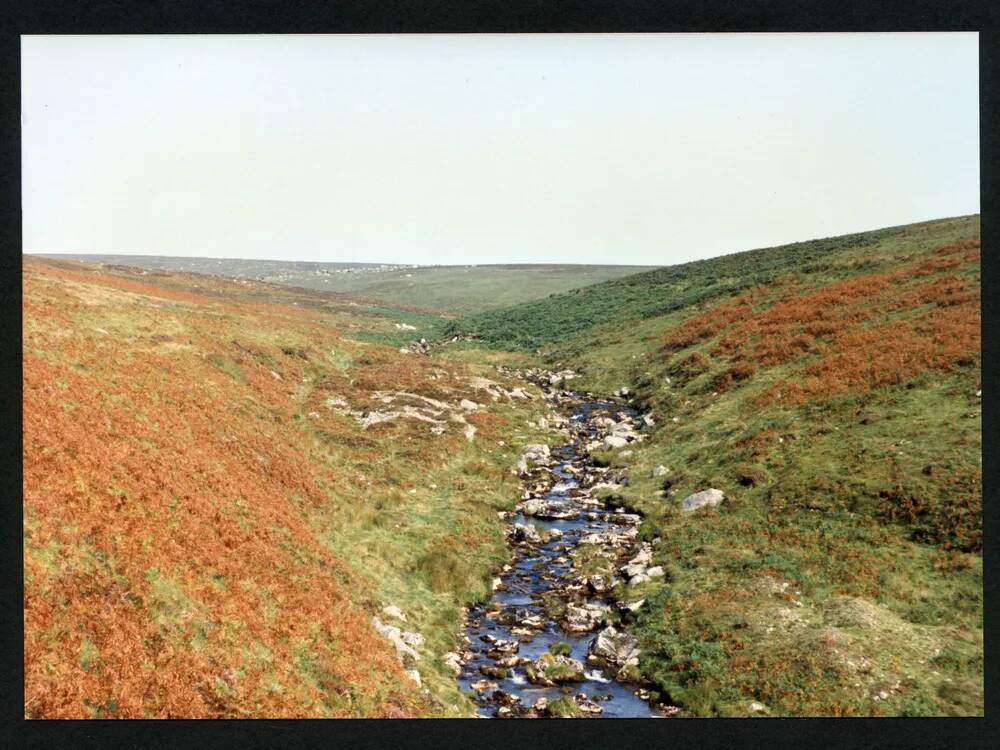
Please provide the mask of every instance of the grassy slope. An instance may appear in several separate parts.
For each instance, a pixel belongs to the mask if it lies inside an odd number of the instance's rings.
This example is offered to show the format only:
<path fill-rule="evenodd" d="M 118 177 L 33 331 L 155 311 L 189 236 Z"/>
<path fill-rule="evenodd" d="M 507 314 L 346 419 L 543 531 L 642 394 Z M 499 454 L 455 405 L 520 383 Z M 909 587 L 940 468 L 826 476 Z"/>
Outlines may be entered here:
<path fill-rule="evenodd" d="M 752 252 L 669 268 L 457 322 L 501 350 L 542 346 L 549 365 L 580 368 L 579 387 L 605 393 L 628 385 L 657 421 L 647 441 L 625 456 L 608 453 L 603 458 L 630 470 L 620 500 L 645 512 L 644 537 L 660 537 L 655 558 L 668 569 L 668 581 L 640 588 L 652 604 L 636 625 L 644 647 L 641 670 L 690 715 L 746 715 L 753 700 L 773 715 L 983 714 L 981 506 L 981 441 L 978 216 L 932 222 Z M 724 490 L 728 499 L 720 508 L 687 515 L 678 511 L 679 500 L 708 486 Z M 652 474 L 661 464 L 670 470 L 665 477 Z"/>
<path fill-rule="evenodd" d="M 32 715 L 295 715 L 452 714 L 466 706 L 438 656 L 453 646 L 459 603 L 486 592 L 485 570 L 505 554 L 495 513 L 516 498 L 507 446 L 539 438 L 519 428 L 531 407 L 500 404 L 479 417 L 473 444 L 452 433 L 434 439 L 419 423 L 390 423 L 364 431 L 322 406 L 331 394 L 375 408 L 374 390 L 399 388 L 454 401 L 465 391 L 463 376 L 496 361 L 529 362 L 525 350 L 544 345 L 548 361 L 582 369 L 581 387 L 603 392 L 629 384 L 658 420 L 649 440 L 627 456 L 605 456 L 631 469 L 621 500 L 642 509 L 669 581 L 645 585 L 651 607 L 636 625 L 645 651 L 640 668 L 691 715 L 745 714 L 754 699 L 774 714 L 982 714 L 982 561 L 977 542 L 981 501 L 977 250 L 969 245 L 936 254 L 937 248 L 978 236 L 978 216 L 769 249 L 644 274 L 459 321 L 502 352 L 457 345 L 428 360 L 366 342 L 401 343 L 415 336 L 393 324 L 413 321 L 436 331 L 437 319 L 327 295 L 180 275 L 151 278 L 67 270 L 28 261 L 25 280 L 25 490 L 27 714 Z M 428 641 L 419 668 L 430 699 L 407 682 L 365 619 L 385 600 L 399 604 Z M 719 509 L 685 517 L 675 509 L 681 497 L 709 485 L 724 489 L 729 499 Z M 287 346 L 306 348 L 308 360 L 282 352 Z M 666 478 L 650 476 L 657 464 L 671 468 Z"/>
<path fill-rule="evenodd" d="M 509 508 L 518 497 L 511 446 L 539 438 L 520 429 L 533 405 L 499 402 L 467 418 L 479 431 L 470 443 L 457 425 L 436 437 L 422 421 L 398 420 L 361 430 L 352 418 L 325 407 L 326 398 L 343 397 L 353 408 L 376 408 L 375 390 L 404 390 L 453 403 L 463 396 L 490 404 L 466 379 L 483 368 L 410 356 L 344 336 L 371 327 L 368 310 L 317 295 L 182 275 L 150 278 L 127 272 L 102 272 L 27 258 L 24 277 L 25 645 L 27 717 L 454 715 L 470 710 L 439 655 L 455 647 L 461 603 L 487 593 L 490 567 L 506 557 L 497 510 Z M 426 640 L 417 666 L 429 696 L 403 675 L 389 644 L 375 634 L 368 621 L 387 601 L 399 605 Z"/>
<path fill-rule="evenodd" d="M 648 441 L 627 457 L 606 457 L 629 467 L 631 480 L 621 499 L 647 513 L 643 534 L 661 537 L 657 557 L 669 570 L 668 582 L 647 589 L 652 606 L 637 628 L 646 648 L 641 669 L 693 715 L 742 715 L 755 700 L 775 715 L 979 714 L 983 713 L 982 628 L 980 342 L 978 216 L 880 231 L 867 238 L 824 241 L 825 254 L 803 258 L 800 246 L 754 254 L 747 255 L 749 278 L 760 279 L 760 260 L 783 270 L 780 281 L 755 288 L 738 278 L 709 286 L 747 292 L 705 298 L 700 305 L 622 325 L 620 319 L 551 348 L 549 359 L 584 369 L 581 387 L 604 391 L 630 384 L 658 422 Z M 688 516 L 677 509 L 682 497 L 712 485 L 727 492 L 722 507 Z M 655 273 L 647 297 L 662 293 Z M 670 469 L 665 478 L 651 476 L 658 464 Z M 694 269 L 704 285 L 709 264 Z M 604 298 L 615 285 L 594 288 Z"/>
<path fill-rule="evenodd" d="M 749 251 L 652 270 L 508 308 L 487 311 L 462 317 L 450 322 L 447 334 L 462 332 L 478 335 L 486 346 L 510 350 L 527 350 L 572 340 L 584 347 L 588 340 L 583 334 L 610 321 L 616 326 L 688 309 L 704 301 L 770 282 L 789 273 L 805 273 L 821 278 L 837 278 L 876 267 L 879 260 L 869 258 L 869 251 L 876 246 L 885 247 L 902 237 L 912 237 L 922 225 L 912 225 Z M 969 219 L 954 219 L 931 223 L 946 235 L 950 226 L 960 226 Z"/>
<path fill-rule="evenodd" d="M 357 294 L 391 304 L 405 304 L 448 313 L 467 313 L 513 305 L 646 270 L 641 267 L 627 266 L 553 265 L 483 265 L 479 266 L 443 266 L 399 269 L 372 273 L 354 273 L 323 277 L 296 275 L 284 282 L 310 288 Z"/>

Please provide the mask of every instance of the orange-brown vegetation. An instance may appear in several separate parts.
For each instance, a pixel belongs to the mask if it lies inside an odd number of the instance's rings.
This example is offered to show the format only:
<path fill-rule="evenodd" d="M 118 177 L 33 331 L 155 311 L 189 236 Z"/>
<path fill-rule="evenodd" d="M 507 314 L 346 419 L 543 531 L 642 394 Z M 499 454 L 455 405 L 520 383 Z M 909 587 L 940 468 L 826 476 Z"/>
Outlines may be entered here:
<path fill-rule="evenodd" d="M 424 699 L 403 674 L 391 646 L 371 629 L 370 616 L 351 596 L 364 585 L 319 539 L 306 511 L 337 501 L 330 489 L 358 481 L 357 476 L 309 460 L 303 431 L 294 427 L 301 411 L 325 396 L 319 388 L 310 392 L 310 361 L 334 350 L 358 354 L 314 309 L 243 304 L 127 278 L 29 260 L 25 263 L 24 316 L 25 713 L 40 718 L 269 716 L 412 715 Z M 374 387 L 418 390 L 431 381 L 439 388 L 454 380 L 448 373 L 434 375 L 425 359 L 374 346 L 363 350 L 371 363 L 360 378 L 342 376 L 327 384 L 356 401 Z M 442 436 L 432 450 L 444 455 L 459 437 Z M 323 422 L 346 429 L 347 420 L 324 411 Z M 285 347 L 270 342 L 276 331 L 288 337 Z M 482 415 L 478 426 L 489 430 L 489 417 Z"/>
<path fill-rule="evenodd" d="M 980 259 L 980 253 L 981 241 L 976 239 L 970 239 L 942 246 L 936 250 L 928 257 L 917 264 L 912 270 L 913 275 L 922 276 L 933 274 L 943 270 L 953 269 L 965 263 L 978 263 Z"/>
<path fill-rule="evenodd" d="M 778 399 L 791 404 L 902 383 L 930 370 L 942 370 L 975 364 L 980 358 L 980 294 L 976 280 L 953 275 L 964 266 L 979 263 L 978 239 L 945 245 L 914 264 L 890 272 L 856 276 L 807 292 L 797 292 L 785 284 L 756 289 L 706 309 L 666 333 L 662 340 L 665 351 L 677 351 L 712 339 L 711 355 L 731 359 L 730 367 L 715 377 L 714 384 L 720 390 L 752 377 L 758 367 L 772 367 L 803 359 L 803 368 L 764 391 L 764 402 Z M 694 351 L 685 361 L 704 355 Z"/>
<path fill-rule="evenodd" d="M 752 377 L 756 371 L 757 367 L 752 363 L 745 363 L 741 362 L 733 365 L 715 377 L 713 384 L 717 391 L 722 391 L 734 384 L 748 379 Z"/>

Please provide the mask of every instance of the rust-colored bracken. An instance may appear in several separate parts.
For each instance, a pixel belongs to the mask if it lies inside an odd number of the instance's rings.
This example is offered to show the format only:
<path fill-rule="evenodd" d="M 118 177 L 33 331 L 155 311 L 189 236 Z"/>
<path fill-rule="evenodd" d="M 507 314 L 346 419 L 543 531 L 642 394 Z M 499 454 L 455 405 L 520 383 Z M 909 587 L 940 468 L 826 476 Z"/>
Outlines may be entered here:
<path fill-rule="evenodd" d="M 340 715 L 412 715 L 423 698 L 402 673 L 391 647 L 371 630 L 368 615 L 350 599 L 353 575 L 308 526 L 306 509 L 331 501 L 322 487 L 350 479 L 308 462 L 291 425 L 305 360 L 283 356 L 277 347 L 260 347 L 278 365 L 259 361 L 230 342 L 255 335 L 241 325 L 241 308 L 207 297 L 114 276 L 27 261 L 24 285 L 24 385 L 25 714 L 37 718 L 266 716 L 281 717 Z M 291 335 L 328 347 L 340 340 L 305 310 L 275 307 L 261 326 L 284 325 Z M 220 350 L 239 377 L 213 365 L 204 353 Z"/>
<path fill-rule="evenodd" d="M 956 274 L 971 265 L 978 267 L 980 241 L 968 240 L 941 247 L 917 261 L 891 272 L 856 276 L 805 292 L 796 292 L 794 285 L 785 283 L 754 289 L 700 312 L 662 335 L 663 349 L 675 352 L 708 341 L 712 356 L 730 359 L 730 367 L 715 378 L 714 385 L 721 390 L 752 377 L 758 368 L 802 361 L 795 374 L 774 384 L 761 395 L 762 401 L 793 404 L 902 383 L 927 371 L 973 365 L 981 359 L 979 275 L 963 278 Z"/>

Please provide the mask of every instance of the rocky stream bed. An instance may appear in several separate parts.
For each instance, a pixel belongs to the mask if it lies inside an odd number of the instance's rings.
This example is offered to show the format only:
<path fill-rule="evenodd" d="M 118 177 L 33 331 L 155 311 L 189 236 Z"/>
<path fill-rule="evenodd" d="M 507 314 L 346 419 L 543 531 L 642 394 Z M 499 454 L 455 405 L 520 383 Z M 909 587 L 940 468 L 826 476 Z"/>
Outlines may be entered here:
<path fill-rule="evenodd" d="M 677 712 L 673 706 L 652 705 L 635 672 L 639 654 L 637 640 L 627 632 L 630 617 L 647 603 L 631 590 L 638 584 L 664 574 L 661 568 L 651 565 L 651 547 L 638 541 L 639 516 L 594 497 L 603 488 L 613 490 L 623 478 L 612 468 L 596 466 L 589 453 L 599 447 L 622 448 L 642 439 L 643 417 L 622 400 L 559 389 L 573 374 L 535 370 L 515 373 L 543 387 L 543 396 L 562 416 L 551 414 L 543 425 L 569 438 L 564 445 L 551 450 L 545 445 L 526 445 L 517 467 L 525 491 L 515 511 L 508 514 L 508 539 L 515 556 L 495 581 L 491 601 L 468 609 L 463 654 L 451 654 L 461 688 L 476 695 L 479 716 L 505 718 L 571 716 L 608 717 L 664 717 Z"/>

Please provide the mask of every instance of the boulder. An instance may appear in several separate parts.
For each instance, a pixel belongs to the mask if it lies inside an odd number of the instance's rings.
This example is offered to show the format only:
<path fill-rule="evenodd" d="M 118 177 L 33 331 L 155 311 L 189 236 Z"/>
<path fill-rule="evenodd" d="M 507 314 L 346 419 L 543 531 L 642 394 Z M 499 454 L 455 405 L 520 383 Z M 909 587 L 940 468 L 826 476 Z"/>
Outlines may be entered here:
<path fill-rule="evenodd" d="M 418 633 L 405 631 L 401 631 L 400 636 L 405 643 L 410 646 L 415 648 L 424 645 L 424 637 Z"/>
<path fill-rule="evenodd" d="M 372 623 L 379 635 L 389 640 L 396 650 L 397 656 L 401 664 L 407 656 L 417 660 L 421 659 L 419 655 L 412 647 L 423 643 L 423 638 L 418 634 L 401 631 L 398 627 L 383 624 L 378 617 L 372 617 Z"/>
<path fill-rule="evenodd" d="M 519 696 L 511 694 L 497 688 L 488 698 L 489 702 L 501 704 L 502 706 L 509 707 L 515 706 L 521 702 L 521 698 Z"/>
<path fill-rule="evenodd" d="M 612 424 L 609 431 L 611 434 L 627 436 L 635 436 L 635 429 L 631 422 L 623 420 Z"/>
<path fill-rule="evenodd" d="M 591 575 L 586 578 L 586 583 L 590 590 L 597 594 L 602 594 L 611 590 L 617 581 L 609 581 L 605 576 L 599 575 Z"/>
<path fill-rule="evenodd" d="M 505 667 L 494 665 L 483 664 L 478 667 L 479 672 L 485 676 L 495 679 L 506 679 L 508 675 L 509 670 Z"/>
<path fill-rule="evenodd" d="M 517 462 L 517 469 L 520 474 L 526 474 L 531 467 L 547 464 L 550 455 L 550 451 L 548 446 L 543 444 L 528 444 L 524 449 Z"/>
<path fill-rule="evenodd" d="M 516 640 L 504 640 L 498 639 L 491 644 L 488 654 L 492 659 L 501 658 L 509 656 L 518 652 L 520 643 Z"/>
<path fill-rule="evenodd" d="M 630 563 L 620 568 L 621 575 L 627 579 L 632 579 L 646 572 L 646 564 L 642 562 L 630 562 Z"/>
<path fill-rule="evenodd" d="M 535 630 L 543 628 L 545 625 L 545 619 L 539 615 L 530 613 L 528 613 L 518 619 L 518 625 L 525 628 Z"/>
<path fill-rule="evenodd" d="M 505 657 L 495 658 L 496 664 L 501 667 L 508 669 L 510 669 L 523 663 L 529 663 L 531 660 L 527 658 L 518 656 L 513 654 Z"/>
<path fill-rule="evenodd" d="M 579 544 L 589 544 L 613 547 L 622 547 L 631 545 L 638 534 L 638 529 L 633 526 L 621 531 L 614 529 L 609 530 L 599 533 L 595 532 L 587 534 L 580 538 Z"/>
<path fill-rule="evenodd" d="M 525 502 L 521 509 L 522 514 L 526 516 L 533 516 L 545 508 L 545 502 L 538 498 L 533 498 Z"/>
<path fill-rule="evenodd" d="M 681 504 L 682 510 L 687 511 L 691 511 L 706 507 L 716 507 L 724 500 L 725 496 L 721 490 L 710 488 L 690 495 L 683 500 Z"/>
<path fill-rule="evenodd" d="M 570 604 L 567 607 L 562 626 L 568 632 L 587 632 L 596 628 L 599 624 L 603 616 L 601 611 L 578 606 Z"/>
<path fill-rule="evenodd" d="M 567 504 L 563 503 L 543 503 L 542 507 L 534 512 L 534 516 L 541 519 L 549 519 L 551 520 L 576 518 L 579 514 L 578 510 Z"/>
<path fill-rule="evenodd" d="M 482 693 L 490 690 L 494 690 L 498 688 L 498 684 L 493 681 L 484 679 L 470 684 L 470 686 L 475 692 Z"/>
<path fill-rule="evenodd" d="M 554 655 L 549 652 L 545 652 L 536 660 L 525 667 L 528 680 L 534 684 L 550 686 L 565 682 L 582 681 L 584 677 L 584 667 L 581 662 L 563 655 Z"/>
<path fill-rule="evenodd" d="M 638 657 L 640 652 L 637 647 L 638 641 L 636 637 L 627 633 L 619 631 L 613 626 L 609 625 L 597 635 L 588 648 L 588 653 L 609 664 L 620 667 L 630 660 Z"/>
<path fill-rule="evenodd" d="M 579 709 L 585 714 L 598 715 L 602 713 L 603 709 L 595 702 L 587 698 L 585 694 L 581 693 L 574 697 L 576 703 Z"/>
<path fill-rule="evenodd" d="M 612 492 L 615 492 L 621 489 L 623 485 L 616 483 L 603 481 L 596 483 L 591 487 L 591 491 L 595 492 L 601 490 L 608 490 Z"/>
<path fill-rule="evenodd" d="M 442 660 L 451 670 L 457 676 L 461 673 L 462 667 L 462 661 L 460 656 L 454 652 L 447 652 L 442 656 Z"/>
<path fill-rule="evenodd" d="M 612 449 L 621 448 L 627 445 L 628 441 L 623 437 L 616 435 L 609 435 L 603 439 L 603 447 L 607 449 Z"/>
<path fill-rule="evenodd" d="M 549 529 L 542 533 L 541 538 L 542 542 L 546 544 L 563 536 L 563 532 L 557 528 Z"/>
<path fill-rule="evenodd" d="M 550 455 L 550 450 L 548 445 L 544 444 L 530 444 L 525 446 L 524 450 L 522 452 L 523 455 L 529 458 L 542 459 L 547 459 Z"/>
<path fill-rule="evenodd" d="M 400 620 L 406 623 L 407 618 L 400 608 L 394 605 L 390 604 L 383 607 L 383 613 L 389 616 Z"/>
<path fill-rule="evenodd" d="M 525 542 L 531 544 L 540 544 L 542 541 L 538 532 L 534 526 L 519 524 L 514 524 L 511 528 L 510 534 L 513 541 L 518 542 Z"/>
<path fill-rule="evenodd" d="M 652 560 L 652 551 L 647 547 L 643 547 L 640 551 L 633 556 L 629 561 L 629 565 L 648 565 Z"/>

